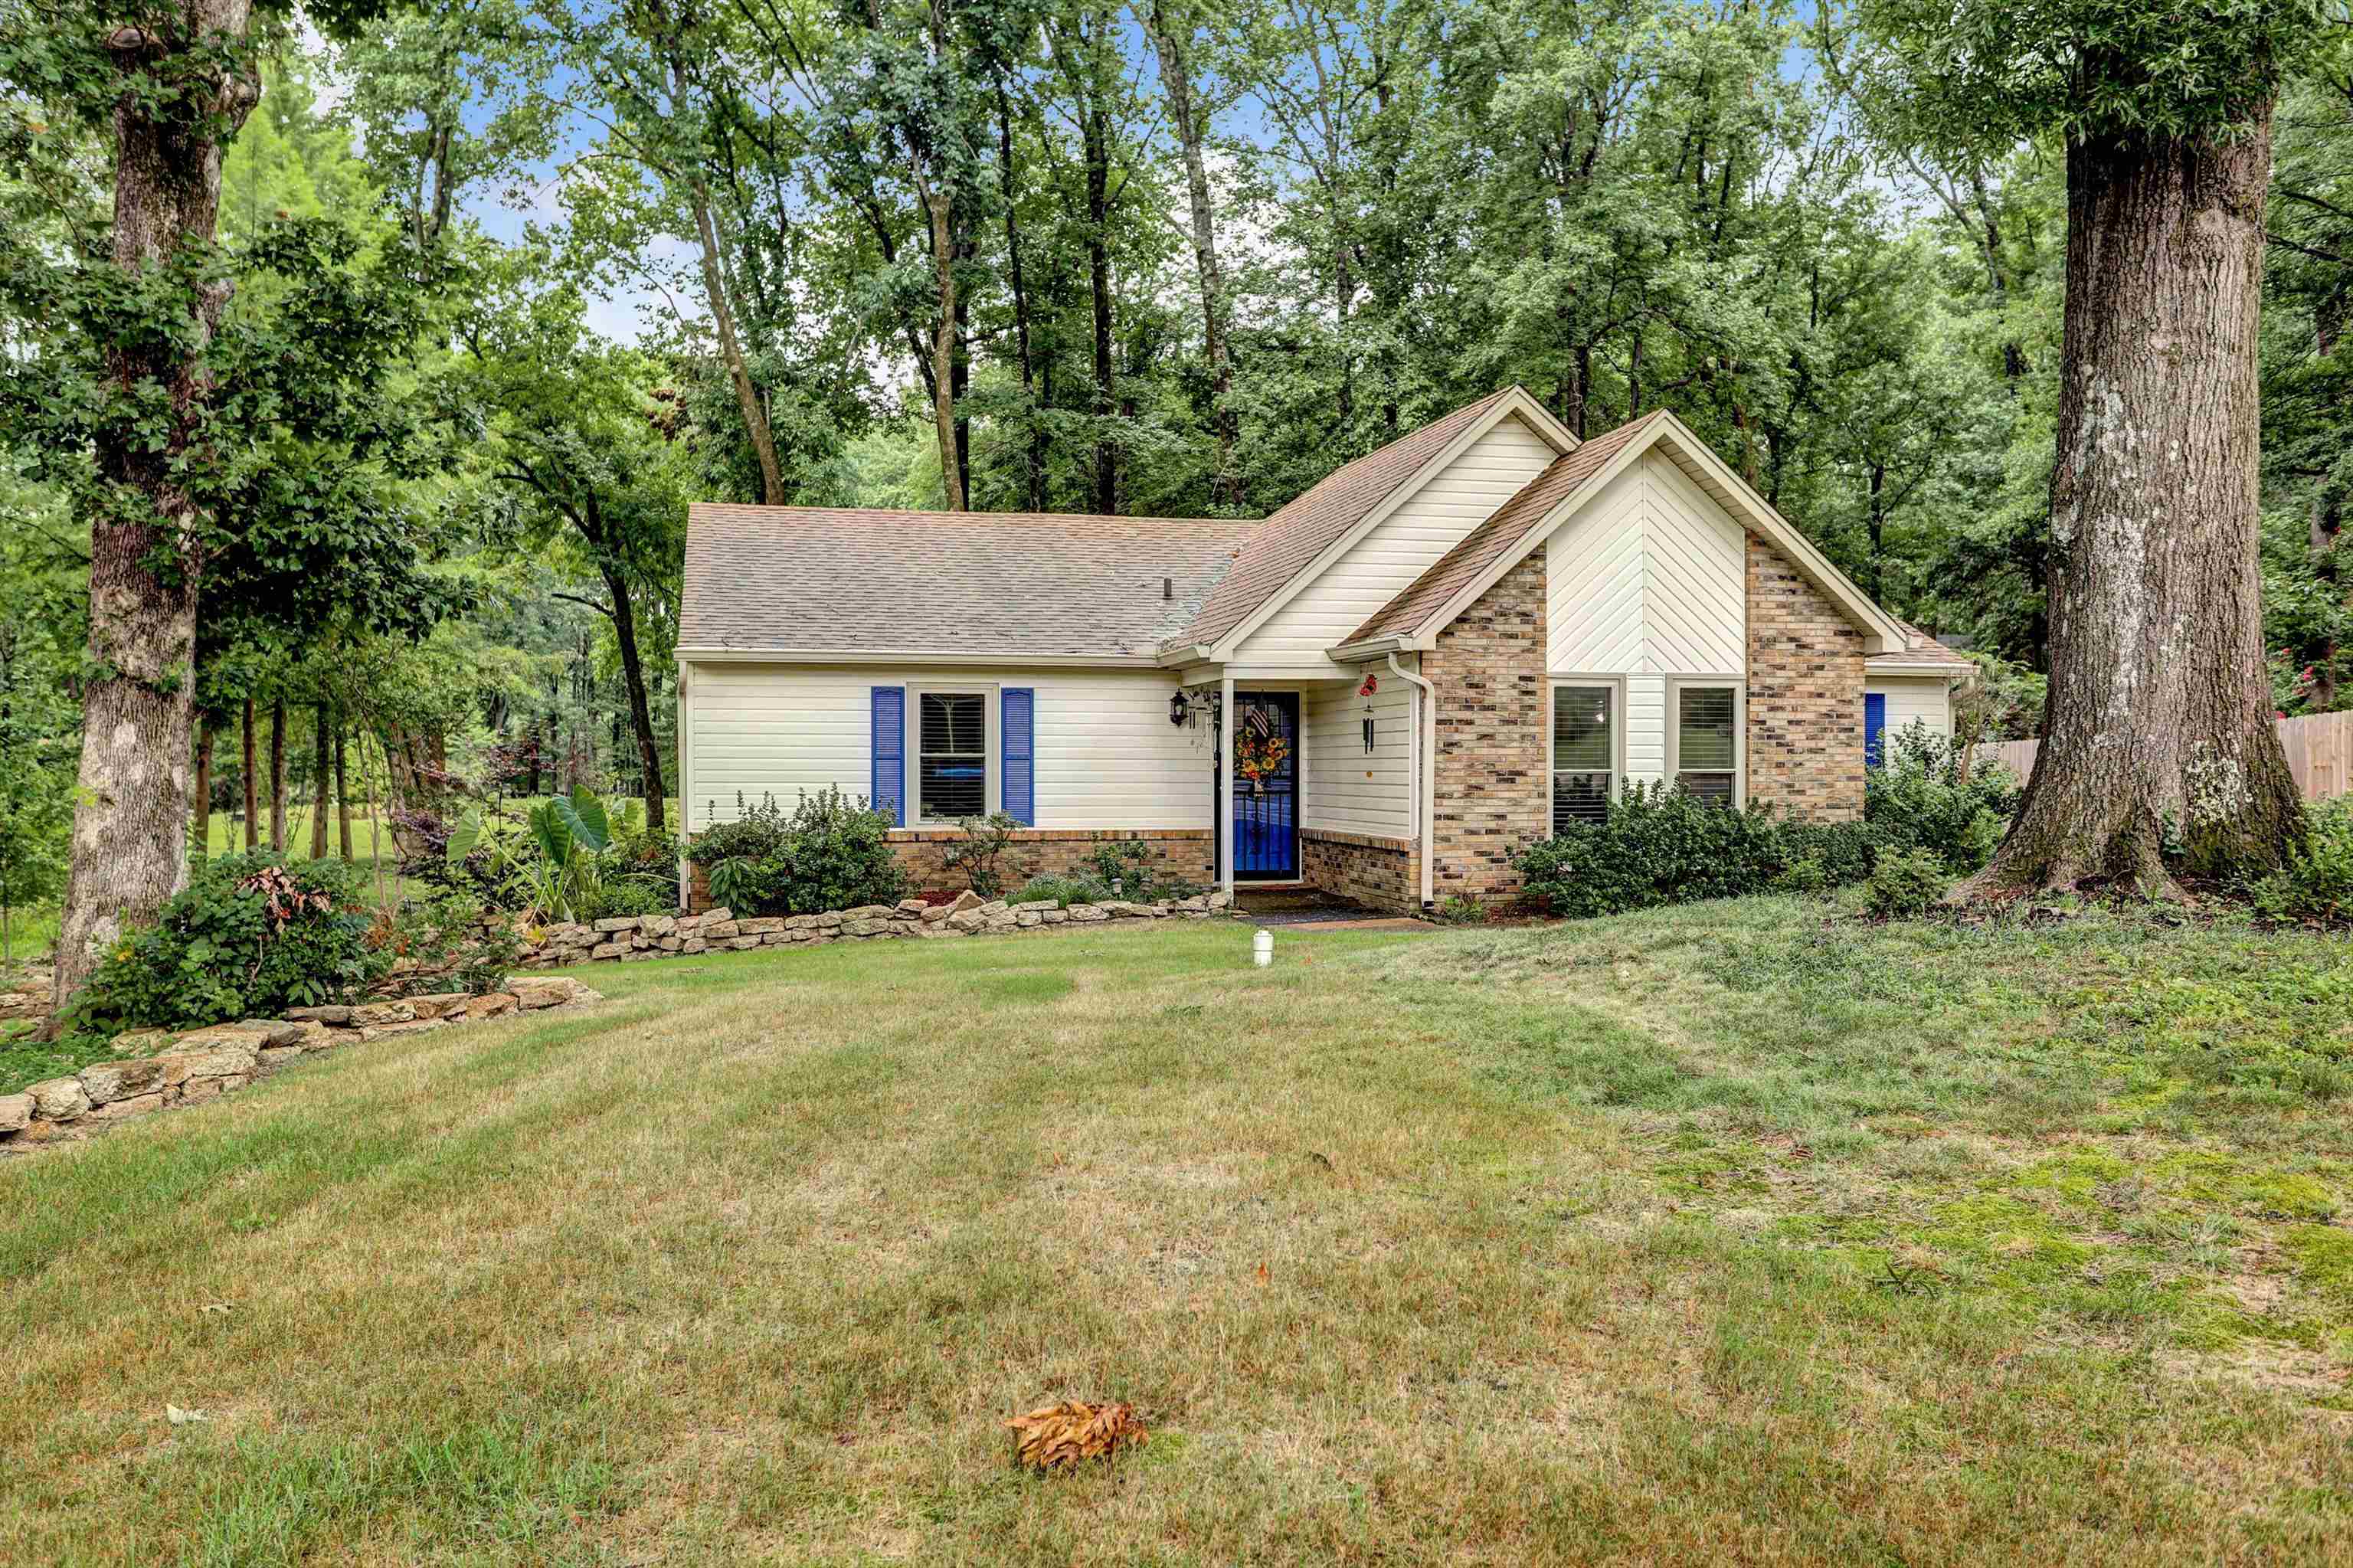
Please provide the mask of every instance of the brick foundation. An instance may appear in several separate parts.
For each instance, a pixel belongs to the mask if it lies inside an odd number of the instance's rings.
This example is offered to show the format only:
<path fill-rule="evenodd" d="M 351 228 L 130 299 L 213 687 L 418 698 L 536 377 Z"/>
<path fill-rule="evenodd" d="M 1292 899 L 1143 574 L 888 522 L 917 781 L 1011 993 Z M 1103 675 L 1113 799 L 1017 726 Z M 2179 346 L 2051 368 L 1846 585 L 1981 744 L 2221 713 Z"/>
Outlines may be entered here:
<path fill-rule="evenodd" d="M 1422 656 L 1421 671 L 1435 691 L 1434 895 L 1440 901 L 1458 895 L 1490 903 L 1515 896 L 1520 882 L 1509 861 L 1521 848 L 1548 836 L 1546 552 L 1537 548 L 1507 573 L 1436 638 L 1436 646 Z"/>
<path fill-rule="evenodd" d="M 1009 890 L 1036 875 L 1067 875 L 1089 868 L 1098 844 L 1141 840 L 1153 849 L 1151 864 L 1162 874 L 1205 885 L 1211 884 L 1215 843 L 1211 830 L 1071 830 L 1030 829 L 1018 831 L 999 860 L 999 873 Z M 958 829 L 901 829 L 891 832 L 888 842 L 917 889 L 961 891 L 967 884 L 965 877 L 944 863 L 947 847 L 965 837 Z M 690 863 L 689 912 L 698 913 L 711 906 L 704 866 Z"/>
<path fill-rule="evenodd" d="M 1410 840 L 1306 829 L 1301 835 L 1302 879 L 1313 886 L 1374 908 L 1405 914 L 1419 913 L 1419 862 Z"/>
<path fill-rule="evenodd" d="M 1864 667 L 1863 638 L 1841 611 L 1767 542 L 1750 533 L 1746 551 L 1747 662 L 1746 729 L 1747 792 L 1751 800 L 1815 821 L 1849 821 L 1862 815 L 1864 789 L 1862 736 Z"/>

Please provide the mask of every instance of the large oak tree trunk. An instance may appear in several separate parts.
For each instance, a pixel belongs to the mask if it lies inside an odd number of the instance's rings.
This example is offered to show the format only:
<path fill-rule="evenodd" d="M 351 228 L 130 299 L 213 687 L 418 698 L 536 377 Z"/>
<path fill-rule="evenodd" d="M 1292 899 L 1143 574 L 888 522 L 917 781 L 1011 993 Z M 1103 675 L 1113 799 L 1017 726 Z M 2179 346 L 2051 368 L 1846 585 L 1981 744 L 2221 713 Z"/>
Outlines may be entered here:
<path fill-rule="evenodd" d="M 1087 246 L 1092 319 L 1095 432 L 1093 454 L 1092 504 L 1097 514 L 1110 514 L 1117 512 L 1117 448 L 1111 430 L 1116 406 L 1113 352 L 1113 310 L 1108 253 L 1110 130 L 1099 83 L 1089 78 L 1082 126 L 1088 220 Z"/>
<path fill-rule="evenodd" d="M 315 712 L 315 738 L 311 782 L 311 818 L 310 845 L 311 859 L 324 860 L 328 852 L 328 813 L 331 754 L 331 737 L 327 705 L 319 704 Z"/>
<path fill-rule="evenodd" d="M 2158 896 L 2179 895 L 2170 866 L 2208 878 L 2274 866 L 2301 824 L 2301 805 L 2277 736 L 2263 667 L 2257 560 L 2258 328 L 2263 210 L 2270 164 L 2268 121 L 2232 143 L 2136 133 L 2071 145 L 2064 366 L 2052 498 L 2052 671 L 2042 743 L 2018 821 L 1990 864 L 1956 896 L 1989 896 L 2114 880 Z"/>
<path fill-rule="evenodd" d="M 93 454 L 117 501 L 91 521 L 89 655 L 77 810 L 55 970 L 57 1016 L 82 986 L 98 952 L 129 923 L 150 917 L 185 882 L 198 569 L 193 541 L 198 506 L 176 478 L 208 389 L 203 357 L 228 298 L 226 285 L 206 285 L 191 296 L 185 334 L 153 334 L 111 349 L 113 379 L 132 396 L 153 387 L 162 430 L 125 419 Z M 216 233 L 221 161 L 218 130 L 238 126 L 259 93 L 253 76 L 219 66 L 209 82 L 188 89 L 194 48 L 246 39 L 251 0 L 182 0 L 161 27 L 119 26 L 105 40 L 124 84 L 112 123 L 115 173 L 112 262 L 128 276 L 153 271 L 185 247 L 209 248 Z"/>
<path fill-rule="evenodd" d="M 951 194 L 945 185 L 919 175 L 918 187 L 927 213 L 939 307 L 931 348 L 931 387 L 945 509 L 955 513 L 967 510 L 968 499 L 957 437 L 955 399 L 955 340 L 957 308 Z"/>

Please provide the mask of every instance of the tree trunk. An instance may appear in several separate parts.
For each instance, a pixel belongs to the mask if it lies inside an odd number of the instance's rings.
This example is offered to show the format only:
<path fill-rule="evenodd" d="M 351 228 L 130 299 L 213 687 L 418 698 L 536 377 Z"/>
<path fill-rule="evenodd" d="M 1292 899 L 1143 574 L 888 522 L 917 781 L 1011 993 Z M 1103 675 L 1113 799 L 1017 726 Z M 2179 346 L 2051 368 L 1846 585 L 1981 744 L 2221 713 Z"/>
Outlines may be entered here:
<path fill-rule="evenodd" d="M 286 848 L 287 808 L 287 711 L 283 696 L 273 701 L 269 743 L 270 815 L 269 845 L 272 852 L 282 854 Z"/>
<path fill-rule="evenodd" d="M 1111 514 L 1116 510 L 1116 447 L 1110 431 L 1115 408 L 1113 349 L 1113 311 L 1108 254 L 1108 233 L 1110 135 L 1107 116 L 1097 88 L 1091 82 L 1082 124 L 1089 226 L 1087 241 L 1092 314 L 1095 435 L 1092 507 L 1097 514 Z"/>
<path fill-rule="evenodd" d="M 244 699 L 242 713 L 242 744 L 243 848 L 249 854 L 259 846 L 259 810 L 256 705 L 250 695 Z"/>
<path fill-rule="evenodd" d="M 199 863 L 209 855 L 209 817 L 215 731 L 210 723 L 200 720 L 198 726 L 195 789 L 189 817 L 189 853 Z"/>
<path fill-rule="evenodd" d="M 629 707 L 629 723 L 638 748 L 642 775 L 642 794 L 649 830 L 660 832 L 665 827 L 665 785 L 654 733 L 631 603 L 620 574 L 608 568 L 603 572 L 612 604 L 614 628 Z"/>
<path fill-rule="evenodd" d="M 946 511 L 967 511 L 967 493 L 958 447 L 955 408 L 955 335 L 956 313 L 956 289 L 954 274 L 954 240 L 951 220 L 951 194 L 948 189 L 918 173 L 917 181 L 921 198 L 927 212 L 938 299 L 938 311 L 931 355 L 935 430 Z"/>
<path fill-rule="evenodd" d="M 56 962 L 52 1033 L 104 944 L 157 910 L 185 882 L 187 797 L 193 735 L 194 661 L 200 563 L 189 544 L 199 509 L 178 478 L 210 392 L 202 360 L 228 298 L 226 283 L 205 283 L 188 297 L 190 322 L 183 334 L 141 334 L 109 350 L 111 378 L 126 397 L 153 397 L 154 419 L 123 420 L 92 455 L 99 471 L 123 497 L 91 522 L 88 653 L 93 675 L 85 684 L 78 803 Z M 222 133 L 234 132 L 259 97 L 258 77 L 223 63 L 207 67 L 193 58 L 199 40 L 242 46 L 248 36 L 251 0 L 180 0 L 151 28 L 125 23 L 104 37 L 123 85 L 112 120 L 114 182 L 112 263 L 129 278 L 156 270 L 189 250 L 208 251 L 217 233 Z"/>
<path fill-rule="evenodd" d="M 725 284 L 720 240 L 706 185 L 698 175 L 686 182 L 698 235 L 702 272 L 714 332 L 761 473 L 764 503 L 773 505 L 785 504 L 786 490 L 770 421 L 750 375 Z M 674 88 L 681 102 L 688 95 L 683 62 L 673 58 L 670 67 Z"/>
<path fill-rule="evenodd" d="M 2275 867 L 2303 823 L 2300 801 L 2278 740 L 2264 672 L 2257 569 L 2258 345 L 2263 212 L 2270 164 L 2268 113 L 2250 135 L 2232 143 L 2139 133 L 2080 142 L 2068 148 L 2069 215 L 2063 370 L 2052 495 L 2051 677 L 2042 742 L 2017 823 L 1989 867 L 1955 894 L 1956 899 L 2113 881 L 2154 895 L 2179 895 L 2170 866 L 2210 879 Z"/>
<path fill-rule="evenodd" d="M 316 709 L 316 730 L 311 784 L 312 809 L 310 845 L 311 858 L 323 861 L 328 853 L 328 789 L 331 762 L 331 741 L 327 706 L 322 703 Z"/>
<path fill-rule="evenodd" d="M 1213 207 L 1203 151 L 1204 119 L 1194 107 L 1186 44 L 1191 35 L 1190 20 L 1179 19 L 1184 37 L 1169 25 L 1166 0 L 1163 0 L 1151 10 L 1152 30 L 1171 117 L 1176 125 L 1186 169 L 1193 241 L 1202 296 L 1205 344 L 1211 376 L 1213 399 L 1212 420 L 1218 441 L 1219 461 L 1214 494 L 1219 503 L 1231 508 L 1240 505 L 1240 479 L 1234 463 L 1239 423 L 1229 404 L 1231 378 L 1226 327 L 1225 290 L 1216 248 Z"/>
<path fill-rule="evenodd" d="M 1008 259 L 1008 280 L 1013 304 L 1018 364 L 1025 401 L 1025 492 L 1028 511 L 1045 511 L 1045 468 L 1044 429 L 1036 390 L 1029 302 L 1025 281 L 1018 214 L 1018 175 L 1014 155 L 1009 98 L 1001 74 L 996 84 L 998 129 L 997 152 Z"/>
<path fill-rule="evenodd" d="M 345 748 L 345 735 L 339 725 L 333 738 L 333 776 L 340 853 L 342 859 L 348 863 L 355 859 L 351 817 Z"/>

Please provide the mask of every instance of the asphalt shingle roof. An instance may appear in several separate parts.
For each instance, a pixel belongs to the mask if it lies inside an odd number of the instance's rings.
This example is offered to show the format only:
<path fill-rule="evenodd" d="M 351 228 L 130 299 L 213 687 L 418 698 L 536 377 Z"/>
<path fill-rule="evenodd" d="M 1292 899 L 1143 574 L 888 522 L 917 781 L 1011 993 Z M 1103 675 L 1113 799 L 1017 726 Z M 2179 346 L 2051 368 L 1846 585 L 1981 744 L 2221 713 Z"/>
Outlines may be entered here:
<path fill-rule="evenodd" d="M 1866 666 L 1878 663 L 1938 663 L 1952 669 L 1956 674 L 1974 673 L 1976 664 L 1964 654 L 1939 643 L 1934 636 L 1909 623 L 1898 620 L 1897 625 L 1906 633 L 1906 649 L 1866 656 Z"/>
<path fill-rule="evenodd" d="M 1168 640 L 1171 643 L 1211 644 L 1243 622 L 1270 598 L 1512 391 L 1507 387 L 1344 466 L 1269 517 L 1244 546 L 1241 556 L 1208 595 L 1198 616 Z"/>
<path fill-rule="evenodd" d="M 703 503 L 690 507 L 680 646 L 689 649 L 1147 655 L 1198 612 L 1260 523 L 1228 519 L 1134 518 L 1058 514 L 939 513 Z"/>
<path fill-rule="evenodd" d="M 1588 441 L 1556 460 L 1348 637 L 1348 642 L 1417 632 L 1474 578 L 1510 554 L 1549 513 L 1589 482 L 1660 417 L 1655 411 Z"/>

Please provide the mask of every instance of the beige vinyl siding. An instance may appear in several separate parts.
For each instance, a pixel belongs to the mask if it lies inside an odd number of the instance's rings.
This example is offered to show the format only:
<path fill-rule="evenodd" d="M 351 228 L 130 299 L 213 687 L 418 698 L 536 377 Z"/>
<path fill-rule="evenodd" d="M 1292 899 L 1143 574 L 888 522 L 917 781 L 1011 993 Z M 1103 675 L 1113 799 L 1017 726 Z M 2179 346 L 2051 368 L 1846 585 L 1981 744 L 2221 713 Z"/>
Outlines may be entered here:
<path fill-rule="evenodd" d="M 860 797 L 871 789 L 871 687 L 887 684 L 948 689 L 1027 687 L 1036 691 L 1034 776 L 1038 828 L 1208 828 L 1212 734 L 1206 724 L 1180 729 L 1168 722 L 1168 702 L 1176 683 L 1161 671 L 786 665 L 724 662 L 694 664 L 689 680 L 686 818 L 691 831 L 735 816 L 738 791 L 748 803 L 772 793 L 784 805 L 830 785 Z M 1001 758 L 992 754 L 992 795 L 998 793 Z"/>
<path fill-rule="evenodd" d="M 1866 671 L 1865 693 L 1885 694 L 1885 728 L 1891 736 L 1916 721 L 1923 722 L 1931 733 L 1942 736 L 1951 735 L 1949 683 L 1942 677 L 1905 677 L 1873 675 Z"/>
<path fill-rule="evenodd" d="M 1660 781 L 1667 770 L 1668 678 L 1719 675 L 1736 684 L 1746 673 L 1746 541 L 1743 528 L 1670 460 L 1652 453 L 1620 473 L 1546 542 L 1548 661 L 1556 679 L 1576 674 L 1625 677 L 1625 749 L 1629 781 Z"/>
<path fill-rule="evenodd" d="M 1301 824 L 1303 829 L 1393 837 L 1409 837 L 1413 832 L 1410 726 L 1412 686 L 1377 664 L 1369 670 L 1379 681 L 1378 690 L 1368 699 L 1356 696 L 1356 682 L 1312 687 L 1302 695 L 1303 778 Z M 1370 754 L 1365 750 L 1362 724 L 1369 702 L 1375 723 L 1375 747 Z"/>
<path fill-rule="evenodd" d="M 1352 633 L 1561 454 L 1517 417 L 1504 418 L 1442 469 L 1240 644 L 1232 661 L 1238 669 L 1288 670 L 1306 674 L 1340 673 L 1323 654 Z"/>

